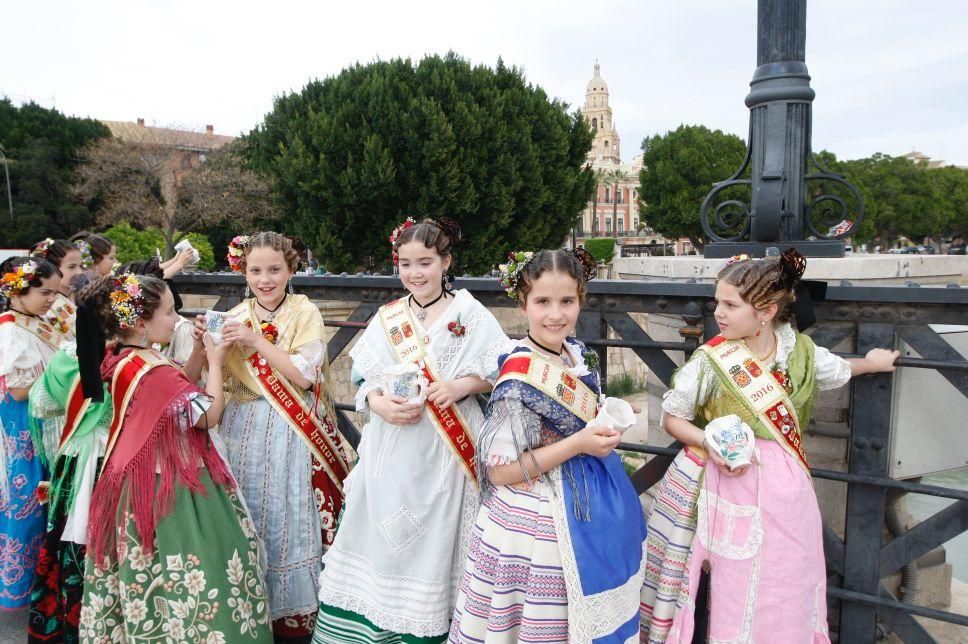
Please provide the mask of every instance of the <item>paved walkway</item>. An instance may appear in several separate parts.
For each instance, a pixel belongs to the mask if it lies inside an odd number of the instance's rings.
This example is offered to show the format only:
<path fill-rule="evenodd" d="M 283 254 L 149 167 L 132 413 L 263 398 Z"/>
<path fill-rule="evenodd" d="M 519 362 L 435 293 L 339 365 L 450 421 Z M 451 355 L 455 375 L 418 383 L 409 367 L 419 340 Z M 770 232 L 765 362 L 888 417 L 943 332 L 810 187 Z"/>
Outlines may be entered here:
<path fill-rule="evenodd" d="M 28 612 L 25 608 L 23 611 L 11 612 L 0 611 L 0 644 L 8 644 L 21 643 L 26 641 L 26 629 Z"/>

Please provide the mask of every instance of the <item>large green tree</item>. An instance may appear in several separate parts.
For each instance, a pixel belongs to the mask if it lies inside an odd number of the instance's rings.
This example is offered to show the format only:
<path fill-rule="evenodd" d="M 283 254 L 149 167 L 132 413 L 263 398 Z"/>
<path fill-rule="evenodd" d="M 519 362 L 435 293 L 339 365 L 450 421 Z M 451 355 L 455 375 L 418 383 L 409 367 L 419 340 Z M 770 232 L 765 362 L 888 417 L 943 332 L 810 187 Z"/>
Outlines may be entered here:
<path fill-rule="evenodd" d="M 246 149 L 252 165 L 270 177 L 280 197 L 286 231 L 300 235 L 331 271 L 384 266 L 389 261 L 388 234 L 405 217 L 448 216 L 460 222 L 465 236 L 456 257 L 460 271 L 483 272 L 504 259 L 509 250 L 560 246 L 592 193 L 592 172 L 583 166 L 593 137 L 582 117 L 525 80 L 522 72 L 499 61 L 495 67 L 474 66 L 454 54 L 427 57 L 417 63 L 399 59 L 350 67 L 334 77 L 311 82 L 301 92 L 278 98 L 263 124 L 246 136 Z"/>
<path fill-rule="evenodd" d="M 697 248 L 703 245 L 705 238 L 700 221 L 700 208 L 707 193 L 711 190 L 714 183 L 728 178 L 738 169 L 745 155 L 745 143 L 738 137 L 718 130 L 712 131 L 702 125 L 680 125 L 676 130 L 660 135 L 645 138 L 642 145 L 643 153 L 639 195 L 644 205 L 643 218 L 651 228 L 668 238 L 688 237 Z"/>
<path fill-rule="evenodd" d="M 108 129 L 97 121 L 66 116 L 55 110 L 29 103 L 17 108 L 9 99 L 0 99 L 0 144 L 7 159 L 14 216 L 9 216 L 6 177 L 0 172 L 0 245 L 7 247 L 26 247 L 46 237 L 63 238 L 92 224 L 91 210 L 71 198 L 70 188 L 73 171 L 78 161 L 77 151 L 90 142 L 108 136 Z"/>

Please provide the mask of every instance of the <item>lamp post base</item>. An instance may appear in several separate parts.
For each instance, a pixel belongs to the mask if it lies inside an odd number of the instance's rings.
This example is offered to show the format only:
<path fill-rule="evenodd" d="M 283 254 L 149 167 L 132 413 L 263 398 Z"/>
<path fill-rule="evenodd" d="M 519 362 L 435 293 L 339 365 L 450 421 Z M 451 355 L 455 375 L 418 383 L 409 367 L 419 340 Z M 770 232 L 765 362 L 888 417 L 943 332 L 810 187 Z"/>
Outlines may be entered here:
<path fill-rule="evenodd" d="M 735 255 L 746 254 L 756 258 L 767 257 L 769 248 L 778 249 L 770 253 L 777 255 L 792 246 L 806 257 L 817 257 L 836 258 L 845 256 L 843 240 L 812 240 L 808 241 L 742 242 L 715 242 L 707 243 L 703 248 L 703 255 L 709 259 L 729 258 Z"/>

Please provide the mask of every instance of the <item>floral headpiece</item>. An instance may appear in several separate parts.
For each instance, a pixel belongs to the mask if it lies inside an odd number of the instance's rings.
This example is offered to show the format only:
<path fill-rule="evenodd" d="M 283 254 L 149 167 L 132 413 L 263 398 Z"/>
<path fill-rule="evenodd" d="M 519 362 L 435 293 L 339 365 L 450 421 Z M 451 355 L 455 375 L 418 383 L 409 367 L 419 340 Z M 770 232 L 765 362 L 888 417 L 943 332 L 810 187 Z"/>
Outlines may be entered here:
<path fill-rule="evenodd" d="M 249 246 L 251 242 L 251 238 L 246 235 L 240 235 L 234 237 L 228 245 L 227 260 L 232 271 L 239 273 L 244 272 L 241 265 L 245 248 Z"/>
<path fill-rule="evenodd" d="M 754 258 L 747 254 L 739 254 L 733 256 L 726 260 L 725 268 L 744 261 L 748 261 Z"/>
<path fill-rule="evenodd" d="M 37 244 L 34 249 L 30 252 L 30 256 L 34 257 L 38 257 L 46 259 L 49 248 L 55 241 L 51 238 L 47 238 Z"/>
<path fill-rule="evenodd" d="M 133 328 L 137 319 L 144 315 L 144 298 L 141 285 L 136 275 L 128 273 L 113 277 L 114 287 L 110 294 L 111 308 L 121 329 L 128 329 Z"/>
<path fill-rule="evenodd" d="M 87 269 L 91 268 L 94 264 L 94 262 L 90 244 L 86 241 L 82 240 L 78 240 L 72 243 L 79 252 L 81 256 L 81 260 L 82 268 Z"/>
<path fill-rule="evenodd" d="M 533 258 L 534 253 L 530 251 L 518 251 L 509 253 L 508 263 L 499 265 L 500 276 L 500 283 L 510 298 L 517 299 L 518 284 L 521 273 L 528 263 Z"/>
<path fill-rule="evenodd" d="M 14 295 L 19 295 L 30 286 L 30 282 L 35 276 L 38 266 L 37 262 L 31 261 L 27 261 L 8 272 L 3 274 L 0 278 L 0 291 L 5 297 L 9 298 Z"/>
<path fill-rule="evenodd" d="M 395 266 L 398 262 L 398 254 L 395 248 L 397 242 L 401 234 L 407 229 L 417 224 L 416 222 L 412 217 L 408 216 L 401 224 L 394 228 L 389 238 L 389 242 L 394 249 L 392 253 L 392 260 Z"/>

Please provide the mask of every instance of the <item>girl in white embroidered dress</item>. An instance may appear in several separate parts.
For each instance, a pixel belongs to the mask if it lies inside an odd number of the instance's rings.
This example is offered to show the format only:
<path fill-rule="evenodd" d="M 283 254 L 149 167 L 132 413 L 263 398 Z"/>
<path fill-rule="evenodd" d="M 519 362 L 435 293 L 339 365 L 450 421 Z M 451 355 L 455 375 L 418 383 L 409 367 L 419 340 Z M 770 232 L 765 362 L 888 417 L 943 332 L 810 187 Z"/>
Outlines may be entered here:
<path fill-rule="evenodd" d="M 472 445 L 483 417 L 474 395 L 490 390 L 495 373 L 498 346 L 507 339 L 495 318 L 465 290 L 447 291 L 444 277 L 451 263 L 450 248 L 460 231 L 451 223 L 427 221 L 418 224 L 410 220 L 394 233 L 394 251 L 398 255 L 401 282 L 407 290 L 407 328 L 387 337 L 379 311 L 351 351 L 354 381 L 361 383 L 356 408 L 372 411 L 359 447 L 360 461 L 348 479 L 345 510 L 335 542 L 324 557 L 324 570 L 320 577 L 320 610 L 314 642 L 370 641 L 412 641 L 415 636 L 438 642 L 446 637 L 469 534 L 478 506 L 476 489 L 431 418 L 426 402 L 408 402 L 390 391 L 385 373 L 399 364 L 393 343 L 417 338 L 439 380 L 429 385 L 426 399 L 443 409 L 457 407 L 465 420 Z"/>

